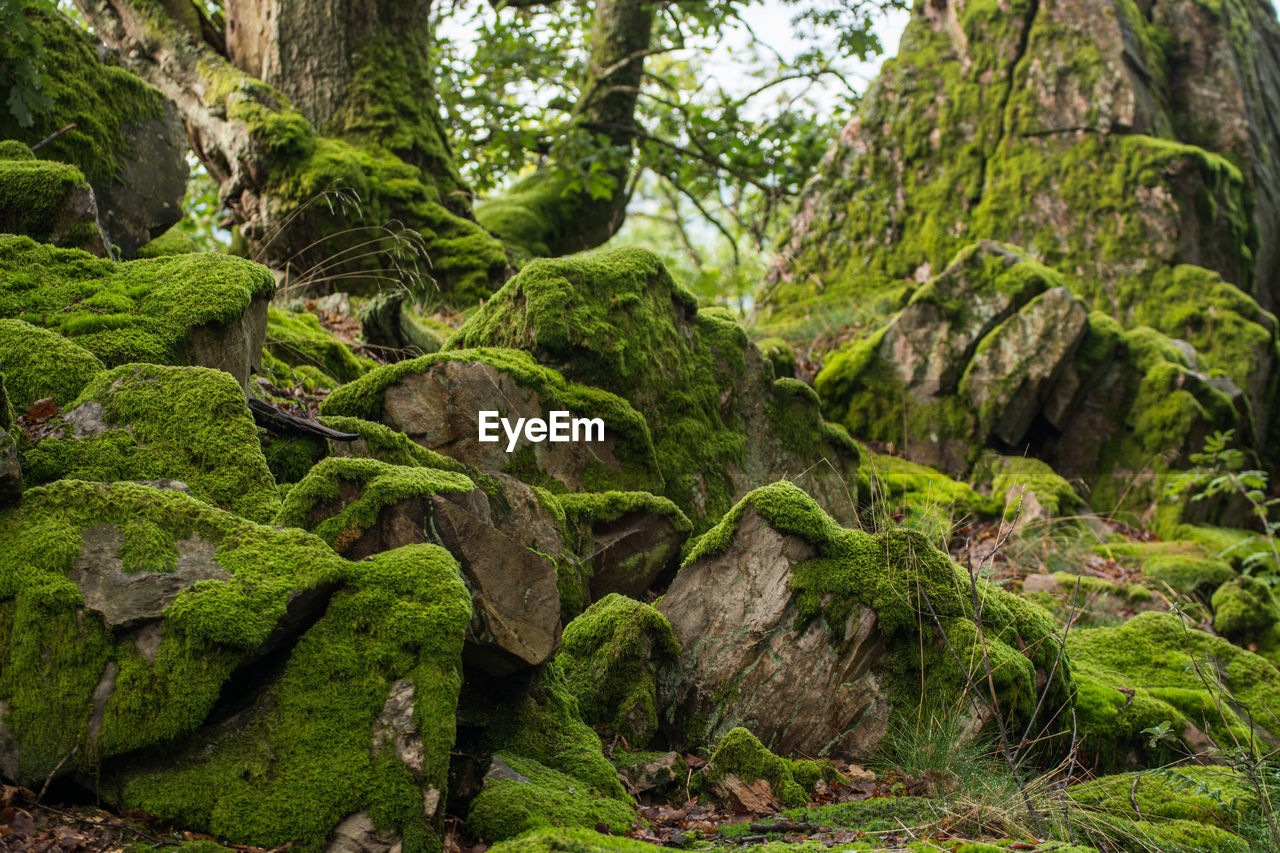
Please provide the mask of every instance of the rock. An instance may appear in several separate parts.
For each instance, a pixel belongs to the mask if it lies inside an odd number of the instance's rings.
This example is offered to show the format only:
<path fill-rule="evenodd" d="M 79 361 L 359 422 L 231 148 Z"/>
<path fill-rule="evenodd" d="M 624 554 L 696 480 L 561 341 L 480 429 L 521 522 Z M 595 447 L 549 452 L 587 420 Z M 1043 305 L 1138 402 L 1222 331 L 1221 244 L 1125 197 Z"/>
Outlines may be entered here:
<path fill-rule="evenodd" d="M 291 368 L 309 367 L 322 372 L 322 380 L 327 387 L 335 387 L 339 384 L 357 379 L 378 365 L 372 359 L 356 355 L 349 344 L 321 325 L 315 314 L 305 311 L 293 313 L 272 307 L 267 310 L 266 352 Z"/>
<path fill-rule="evenodd" d="M 411 546 L 354 564 L 340 558 L 314 535 L 253 524 L 182 494 L 135 484 L 63 481 L 29 491 L 20 505 L 0 513 L 0 734 L 0 773 L 20 784 L 39 787 L 53 774 L 94 786 L 105 803 L 124 809 L 144 810 L 239 845 L 274 846 L 287 842 L 320 850 L 345 817 L 376 809 L 394 836 L 441 837 L 440 795 L 447 774 L 469 601 L 455 561 L 435 545 Z"/>
<path fill-rule="evenodd" d="M 1023 594 L 1030 595 L 1041 593 L 1056 594 L 1062 591 L 1064 583 L 1052 574 L 1034 574 L 1023 578 L 1022 589 Z"/>
<path fill-rule="evenodd" d="M 105 369 L 101 360 L 80 345 L 57 333 L 20 320 L 0 319 L 0 363 L 5 371 L 6 387 L 15 410 L 25 413 L 30 406 L 38 400 L 50 398 L 59 406 L 65 406 L 73 401 L 94 376 Z"/>
<path fill-rule="evenodd" d="M 180 220 L 189 170 L 185 159 L 190 146 L 176 108 L 160 92 L 120 66 L 110 54 L 99 54 L 97 39 L 59 13 L 31 7 L 24 11 L 27 22 L 39 35 L 37 52 L 30 58 L 41 67 L 41 90 L 51 104 L 35 111 L 31 125 L 23 128 L 7 111 L 0 118 L 0 138 L 16 139 L 31 145 L 44 141 L 40 156 L 76 166 L 92 187 L 102 228 L 109 242 L 130 259 L 136 250 Z"/>
<path fill-rule="evenodd" d="M 265 267 L 218 252 L 120 263 L 35 243 L 28 238 L 0 234 L 0 315 L 34 321 L 72 340 L 110 367 L 133 362 L 202 366 L 227 371 L 244 388 L 260 356 L 265 335 L 267 303 L 274 289 L 274 278 Z"/>
<path fill-rule="evenodd" d="M 657 609 L 667 617 L 681 646 L 679 681 L 662 687 L 663 728 L 674 744 L 703 742 L 745 725 L 774 753 L 855 758 L 872 754 L 884 732 L 892 707 L 914 708 L 920 700 L 920 665 L 932 674 L 927 690 L 932 698 L 963 694 L 967 682 L 930 621 L 935 613 L 945 624 L 973 626 L 968 575 L 917 534 L 898 528 L 878 535 L 840 528 L 806 495 L 786 482 L 751 492 L 714 528 L 697 541 Z M 1000 689 L 1000 708 L 1025 724 L 1053 663 L 1053 623 L 1043 610 L 979 580 L 987 652 L 1010 678 Z M 1047 687 L 1046 707 L 1061 708 L 1070 690 L 1059 670 Z M 975 631 L 969 627 L 956 654 L 963 660 L 982 660 L 970 654 Z M 953 645 L 962 636 L 954 627 L 947 631 Z"/>
<path fill-rule="evenodd" d="M 365 345 L 376 349 L 384 361 L 395 362 L 433 353 L 440 349 L 441 342 L 438 336 L 427 329 L 405 310 L 404 304 L 409 294 L 401 289 L 379 293 L 360 311 L 361 335 Z"/>
<path fill-rule="evenodd" d="M 505 472 L 536 485 L 552 479 L 571 491 L 617 488 L 660 492 L 662 484 L 648 430 L 642 418 L 623 400 L 607 392 L 567 382 L 556 371 L 537 365 L 527 354 L 514 350 L 479 349 L 442 353 L 383 367 L 333 392 L 320 407 L 324 416 L 351 416 L 384 423 L 421 445 L 481 470 Z M 513 423 L 519 418 L 547 418 L 552 410 L 569 411 L 574 418 L 601 418 L 605 426 L 603 442 L 531 442 L 522 432 L 511 452 L 502 428 L 496 430 L 500 440 L 480 443 L 478 418 L 481 411 L 495 411 Z"/>
<path fill-rule="evenodd" d="M 100 257 L 108 257 L 107 245 L 98 221 L 98 210 L 93 191 L 80 171 L 73 165 L 35 159 L 27 148 L 27 157 L 21 159 L 0 155 L 0 232 L 25 235 L 43 243 L 48 243 L 63 248 L 80 249 Z"/>
<path fill-rule="evenodd" d="M 700 773 L 699 782 L 736 813 L 776 814 L 780 807 L 799 808 L 808 803 L 816 783 L 826 778 L 833 781 L 836 777 L 834 768 L 811 761 L 792 762 L 773 754 L 746 728 L 733 728 L 721 738 L 705 768 Z M 796 779 L 800 775 L 808 784 L 809 791 Z"/>
<path fill-rule="evenodd" d="M 662 479 L 660 487 L 631 484 L 625 488 L 648 490 L 671 499 L 701 529 L 729 508 L 737 496 L 782 477 L 793 477 L 832 512 L 851 521 L 855 515 L 857 450 L 844 431 L 823 421 L 818 398 L 804 384 L 792 379 L 779 379 L 732 315 L 719 307 L 699 310 L 695 296 L 674 281 L 658 256 L 640 249 L 624 249 L 577 258 L 533 261 L 482 306 L 445 345 L 444 351 L 493 346 L 527 350 L 538 362 L 563 373 L 566 379 L 604 389 L 625 399 L 648 422 Z"/>
<path fill-rule="evenodd" d="M 377 830 L 368 812 L 360 812 L 347 817 L 334 830 L 333 835 L 325 849 L 327 853 L 399 853 L 402 847 L 402 841 L 393 833 Z"/>
<path fill-rule="evenodd" d="M 257 429 L 240 389 L 228 374 L 205 368 L 134 364 L 99 373 L 82 391 L 78 404 L 44 425 L 44 437 L 26 452 L 27 478 L 36 483 L 68 478 L 105 481 L 168 478 L 184 482 L 194 497 L 261 523 L 272 519 L 279 507 L 279 493 L 259 446 Z"/>
<path fill-rule="evenodd" d="M 591 567 L 588 584 L 590 600 L 597 601 L 614 592 L 640 600 L 663 574 L 676 568 L 681 548 L 693 526 L 682 512 L 668 500 L 645 493 L 608 492 L 603 494 L 563 494 L 556 497 L 564 511 L 568 524 L 578 532 L 577 554 Z"/>
<path fill-rule="evenodd" d="M 469 662 L 492 674 L 505 674 L 549 661 L 561 637 L 560 598 L 557 586 L 557 559 L 567 563 L 557 522 L 529 487 L 511 478 L 490 479 L 503 511 L 501 517 L 491 509 L 490 497 L 465 475 L 431 469 L 389 465 L 372 459 L 334 458 L 322 460 L 290 491 L 276 523 L 310 529 L 349 559 L 359 559 L 407 545 L 431 541 L 444 546 L 459 560 L 475 605 L 466 648 Z"/>
<path fill-rule="evenodd" d="M 980 457 L 973 474 L 975 482 L 989 483 L 993 494 L 1003 498 L 1006 518 L 1014 520 L 1020 529 L 1029 524 L 1038 528 L 1056 519 L 1075 515 L 1085 504 L 1069 483 L 1044 462 L 1035 458 L 1002 456 L 988 450 Z"/>
<path fill-rule="evenodd" d="M 103 229 L 124 258 L 132 258 L 140 247 L 161 236 L 182 218 L 184 198 L 190 171 L 186 158 L 189 145 L 182 121 L 172 101 L 165 101 L 162 115 L 145 117 L 139 121 L 122 123 L 120 131 L 131 154 L 113 180 L 101 181 L 94 186 Z"/>
<path fill-rule="evenodd" d="M 566 626 L 561 647 L 555 659 L 564 672 L 568 690 L 576 697 L 584 722 L 622 736 L 631 749 L 645 749 L 659 729 L 657 686 L 660 681 L 676 678 L 674 663 L 680 650 L 667 619 L 649 606 L 615 593 L 598 601 Z"/>
<path fill-rule="evenodd" d="M 679 753 L 675 752 L 664 753 L 653 759 L 635 763 L 624 763 L 619 761 L 619 753 L 615 752 L 614 759 L 617 764 L 620 778 L 629 793 L 634 796 L 653 791 L 664 791 L 679 783 L 685 782 L 688 767 Z"/>

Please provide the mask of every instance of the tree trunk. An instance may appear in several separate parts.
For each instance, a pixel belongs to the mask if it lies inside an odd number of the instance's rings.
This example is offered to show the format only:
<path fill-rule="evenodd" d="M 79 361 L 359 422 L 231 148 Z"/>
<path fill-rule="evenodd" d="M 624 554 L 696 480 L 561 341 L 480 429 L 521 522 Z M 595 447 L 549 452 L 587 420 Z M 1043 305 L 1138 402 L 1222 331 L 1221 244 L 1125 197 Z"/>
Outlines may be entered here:
<path fill-rule="evenodd" d="M 227 3 L 228 51 L 236 66 L 200 38 L 184 15 L 165 11 L 182 0 L 75 0 L 102 39 L 131 59 L 132 68 L 179 106 L 194 150 L 207 167 L 254 257 L 289 273 L 290 282 L 313 289 L 375 290 L 412 281 L 414 261 L 422 261 L 448 302 L 466 303 L 488 294 L 511 273 L 503 245 L 471 218 L 470 197 L 458 175 L 442 127 L 429 69 L 427 7 L 413 0 L 257 0 Z M 389 237 L 387 222 L 400 222 L 416 235 Z M 267 77 L 265 82 L 246 72 L 246 67 Z"/>
<path fill-rule="evenodd" d="M 636 126 L 635 113 L 646 55 L 651 43 L 654 9 L 649 0 L 596 0 L 593 12 L 593 29 L 587 81 L 575 110 L 576 125 L 582 132 L 596 135 L 614 187 L 606 194 L 596 198 L 579 186 L 580 164 L 557 162 L 514 185 L 506 196 L 483 204 L 476 211 L 481 223 L 509 242 L 535 255 L 558 255 L 592 248 L 606 242 L 623 224 L 630 191 Z"/>

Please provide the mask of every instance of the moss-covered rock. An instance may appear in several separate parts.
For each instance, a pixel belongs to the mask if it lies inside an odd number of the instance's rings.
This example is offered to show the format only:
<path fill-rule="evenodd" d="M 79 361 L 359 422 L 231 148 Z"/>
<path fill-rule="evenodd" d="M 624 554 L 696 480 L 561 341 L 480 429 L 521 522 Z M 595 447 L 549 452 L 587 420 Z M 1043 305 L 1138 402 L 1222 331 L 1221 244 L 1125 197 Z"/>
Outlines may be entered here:
<path fill-rule="evenodd" d="M 706 766 L 700 773 L 699 783 L 726 802 L 733 797 L 739 784 L 749 786 L 760 781 L 768 783 L 770 797 L 782 806 L 793 808 L 801 806 L 808 802 L 817 780 L 835 780 L 837 774 L 828 762 L 795 761 L 775 756 L 747 729 L 739 727 L 728 731 L 719 741 Z"/>
<path fill-rule="evenodd" d="M 243 259 L 216 253 L 117 263 L 80 252 L 41 245 L 25 237 L 0 235 L 0 317 L 22 320 L 55 331 L 97 356 L 108 368 L 131 362 L 177 365 L 198 364 L 228 371 L 244 386 L 259 357 L 265 325 L 266 302 L 274 291 L 275 281 L 268 269 Z"/>
<path fill-rule="evenodd" d="M 672 279 L 658 255 L 640 249 L 624 249 L 572 258 L 531 262 L 446 342 L 446 351 L 486 345 L 528 350 L 537 361 L 563 371 L 566 378 L 612 392 L 626 399 L 648 421 L 665 487 L 651 490 L 667 496 L 703 530 L 731 506 L 735 497 L 784 475 L 794 475 L 832 511 L 852 520 L 851 484 L 856 482 L 856 451 L 843 431 L 825 425 L 813 390 L 792 379 L 778 380 L 732 316 L 718 307 L 699 310 L 695 297 Z"/>
<path fill-rule="evenodd" d="M 149 241 L 138 249 L 133 257 L 140 259 L 165 257 L 184 254 L 197 253 L 202 250 L 193 237 L 180 227 L 175 225 L 159 236 Z"/>
<path fill-rule="evenodd" d="M 140 485 L 62 481 L 31 491 L 0 519 L 0 695 L 5 776 L 39 785 L 57 768 L 95 787 L 106 801 L 244 844 L 323 850 L 329 833 L 347 815 L 362 811 L 403 839 L 406 850 L 438 849 L 441 804 L 453 736 L 463 634 L 470 615 L 469 597 L 455 562 L 442 549 L 419 545 L 355 564 L 340 559 L 314 535 L 257 525 L 184 495 Z M 126 624 L 110 618 L 119 598 L 102 595 L 106 584 L 163 591 L 161 610 Z M 190 583 L 196 566 L 209 578 Z"/>
<path fill-rule="evenodd" d="M 81 249 L 101 257 L 108 255 L 106 241 L 98 224 L 97 206 L 92 190 L 79 169 L 69 164 L 33 159 L 0 159 L 0 232 L 25 235 L 38 241 L 64 248 Z"/>
<path fill-rule="evenodd" d="M 922 533 L 937 547 L 943 548 L 950 540 L 954 523 L 967 518 L 999 515 L 1004 505 L 1001 492 L 986 497 L 966 483 L 956 480 L 937 470 L 901 457 L 875 453 L 860 446 L 866 490 L 871 509 L 877 520 L 889 521 Z"/>
<path fill-rule="evenodd" d="M 1265 580 L 1244 574 L 1226 582 L 1215 591 L 1211 598 L 1214 630 L 1240 646 L 1265 645 L 1265 638 L 1280 619 L 1280 603 L 1276 599 L 1269 584 Z"/>
<path fill-rule="evenodd" d="M 556 660 L 565 676 L 567 688 L 576 698 L 584 722 L 620 734 L 633 749 L 644 749 L 658 730 L 657 681 L 671 670 L 680 649 L 664 616 L 649 606 L 617 594 L 611 594 L 595 603 L 566 626 Z"/>
<path fill-rule="evenodd" d="M 670 621 L 681 646 L 681 681 L 667 700 L 669 736 L 677 742 L 702 742 L 748 724 L 768 747 L 779 753 L 870 755 L 884 733 L 891 708 L 900 702 L 915 708 L 922 691 L 934 699 L 959 696 L 990 660 L 999 710 L 1019 730 L 1028 724 L 1042 689 L 1047 692 L 1038 725 L 1045 726 L 1070 701 L 1071 667 L 1057 660 L 1056 626 L 1047 612 L 1013 594 L 969 575 L 917 533 L 897 528 L 877 535 L 840 527 L 800 490 L 785 481 L 752 492 L 691 547 L 681 571 L 657 607 Z M 974 621 L 973 589 L 982 603 L 980 624 Z"/>
<path fill-rule="evenodd" d="M 257 429 L 240 388 L 227 373 L 205 368 L 132 364 L 97 374 L 56 422 L 56 430 L 27 450 L 25 472 L 29 482 L 40 483 L 62 478 L 100 481 L 172 479 L 186 483 L 194 497 L 255 521 L 268 522 L 280 507 L 274 479 L 260 450 Z"/>
<path fill-rule="evenodd" d="M 1046 462 L 1030 457 L 1008 457 L 992 453 L 982 455 L 973 476 L 976 482 L 989 484 L 993 494 L 1004 497 L 1006 518 L 1016 515 L 1019 520 L 1033 522 L 1044 522 L 1070 515 L 1085 505 L 1068 481 L 1056 473 Z"/>
<path fill-rule="evenodd" d="M 289 366 L 309 365 L 322 371 L 327 377 L 331 377 L 333 386 L 354 380 L 378 366 L 376 361 L 355 354 L 350 345 L 322 326 L 316 316 L 308 312 L 289 312 L 273 307 L 268 309 L 265 343 L 266 350 Z"/>
<path fill-rule="evenodd" d="M 562 491 L 644 490 L 661 493 L 662 482 L 646 422 L 625 400 L 606 391 L 569 382 L 558 371 L 539 365 L 523 351 L 484 348 L 443 352 L 382 367 L 334 391 L 320 407 L 324 416 L 350 416 L 384 423 L 430 449 L 445 452 L 462 463 L 491 471 L 503 471 L 531 485 Z M 547 418 L 552 410 L 569 411 L 573 418 L 601 419 L 604 425 L 604 441 L 532 442 L 522 431 L 510 452 L 508 437 L 494 424 L 495 442 L 478 442 L 480 411 L 495 411 L 512 422 L 525 417 Z"/>
<path fill-rule="evenodd" d="M 105 369 L 103 363 L 92 353 L 58 333 L 18 320 L 0 320 L 0 367 L 4 370 L 6 387 L 10 402 L 18 412 L 24 412 L 37 400 L 51 397 L 58 406 L 65 406 L 73 401 L 94 376 Z"/>
<path fill-rule="evenodd" d="M 1189 750 L 1198 753 L 1218 744 L 1250 741 L 1250 725 L 1259 727 L 1264 736 L 1274 736 L 1275 723 L 1268 710 L 1280 703 L 1280 676 L 1272 663 L 1221 638 L 1186 627 L 1178 617 L 1165 613 L 1142 613 L 1120 626 L 1073 631 L 1067 641 L 1077 685 L 1076 708 L 1083 754 L 1100 769 L 1153 766 Z M 1164 722 L 1173 742 L 1156 739 L 1145 729 L 1159 729 Z M 1234 697 L 1232 703 L 1218 703 L 1220 689 Z"/>
<path fill-rule="evenodd" d="M 604 835 L 591 829 L 564 828 L 546 828 L 528 832 L 494 846 L 499 853 L 651 853 L 655 850 L 668 852 L 671 848 L 656 847 L 651 843 L 624 837 Z"/>

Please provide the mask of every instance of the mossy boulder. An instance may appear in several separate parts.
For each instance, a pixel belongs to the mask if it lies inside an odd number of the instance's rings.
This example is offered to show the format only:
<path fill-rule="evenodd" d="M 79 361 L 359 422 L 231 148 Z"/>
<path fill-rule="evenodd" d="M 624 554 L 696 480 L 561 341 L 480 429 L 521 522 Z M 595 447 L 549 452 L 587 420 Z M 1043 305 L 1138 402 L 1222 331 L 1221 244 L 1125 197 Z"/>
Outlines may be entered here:
<path fill-rule="evenodd" d="M 1071 667 L 1057 658 L 1054 621 L 1043 609 L 965 572 L 916 532 L 894 528 L 878 535 L 840 527 L 798 488 L 784 481 L 749 493 L 718 525 L 692 544 L 681 571 L 657 607 L 669 620 L 681 645 L 680 680 L 662 697 L 667 735 L 675 743 L 700 743 L 744 724 L 778 754 L 868 756 L 874 752 L 895 706 L 916 707 L 923 691 L 934 699 L 961 696 L 982 668 L 984 652 L 992 667 L 998 708 L 1019 731 L 1032 722 L 1044 727 L 1070 700 Z M 980 624 L 974 620 L 973 588 L 983 603 Z M 1046 693 L 1039 720 L 1031 720 L 1041 691 Z M 975 727 L 991 720 L 979 712 Z"/>
<path fill-rule="evenodd" d="M 795 808 L 806 804 L 814 792 L 815 785 L 820 779 L 833 780 L 838 776 L 830 764 L 811 761 L 795 761 L 775 756 L 747 729 L 739 727 L 729 731 L 720 739 L 706 766 L 699 773 L 699 782 L 725 803 L 739 809 L 753 799 L 752 805 L 772 802 L 784 807 Z"/>
<path fill-rule="evenodd" d="M 173 367 L 134 363 L 97 374 L 70 406 L 48 425 L 47 436 L 26 451 L 25 475 L 31 484 L 61 479 L 79 479 L 100 481 L 173 479 L 186 483 L 194 497 L 254 521 L 268 522 L 280 508 L 276 485 L 260 449 L 257 429 L 240 388 L 228 373 L 201 367 Z"/>
<path fill-rule="evenodd" d="M 644 749 L 659 730 L 657 686 L 659 680 L 673 672 L 679 648 L 666 618 L 650 606 L 615 593 L 600 599 L 566 626 L 556 660 L 565 677 L 567 689 L 575 696 L 584 722 L 623 737 L 632 749 Z"/>
<path fill-rule="evenodd" d="M 330 381 L 331 387 L 354 380 L 378 366 L 377 361 L 354 354 L 350 345 L 322 326 L 314 314 L 307 312 L 288 312 L 271 306 L 268 310 L 265 338 L 265 349 L 286 365 L 293 367 L 304 365 L 319 369 Z"/>
<path fill-rule="evenodd" d="M 998 516 L 1004 506 L 1000 495 L 983 496 L 967 483 L 952 478 L 933 468 L 898 456 L 879 454 L 860 446 L 862 465 L 859 493 L 866 492 L 871 512 L 878 522 L 888 522 L 918 531 L 937 547 L 944 548 L 951 539 L 954 524 L 964 519 L 973 519 L 983 516 Z"/>
<path fill-rule="evenodd" d="M 1147 611 L 1119 626 L 1072 631 L 1067 643 L 1077 684 L 1076 705 L 1082 757 L 1101 770 L 1158 765 L 1179 754 L 1210 752 L 1215 745 L 1249 742 L 1251 725 L 1258 728 L 1257 737 L 1275 737 L 1277 725 L 1268 709 L 1280 706 L 1280 675 L 1272 663 L 1223 639 L 1186 626 L 1177 615 Z M 1163 723 L 1173 741 L 1153 737 L 1146 729 L 1160 729 Z M 1231 703 L 1220 703 L 1219 692 L 1225 690 L 1232 698 Z"/>
<path fill-rule="evenodd" d="M 458 560 L 477 601 L 467 636 L 468 661 L 497 675 L 548 661 L 559 643 L 561 607 L 558 584 L 559 564 L 572 562 L 563 550 L 563 527 L 532 488 L 509 477 L 487 478 L 488 493 L 464 474 L 423 467 L 395 466 L 374 459 L 330 457 L 319 462 L 289 492 L 275 523 L 310 529 L 350 560 L 428 541 L 446 547 Z"/>
<path fill-rule="evenodd" d="M 487 841 L 499 841 L 532 829 L 546 826 L 592 828 L 603 823 L 614 833 L 626 831 L 636 820 L 634 801 L 626 792 L 614 767 L 604 755 L 600 739 L 582 719 L 578 705 L 556 661 L 538 670 L 493 683 L 470 682 L 458 715 L 462 724 L 484 726 L 479 748 L 492 757 L 479 792 L 471 801 L 467 813 L 467 828 Z"/>
<path fill-rule="evenodd" d="M 134 257 L 140 259 L 165 257 L 184 254 L 197 253 L 203 250 L 193 237 L 179 226 L 175 225 L 139 248 Z"/>
<path fill-rule="evenodd" d="M 1185 594 L 1195 594 L 1207 599 L 1215 590 L 1235 577 L 1236 573 L 1226 561 L 1184 554 L 1170 554 L 1151 557 L 1142 564 L 1147 581 L 1167 586 L 1177 592 Z"/>
<path fill-rule="evenodd" d="M 608 392 L 567 381 L 555 370 L 539 365 L 523 351 L 486 348 L 443 352 L 382 367 L 334 391 L 320 407 L 324 416 L 349 416 L 383 423 L 409 436 L 414 442 L 482 470 L 507 472 L 529 484 L 559 491 L 603 491 L 615 489 L 662 492 L 662 481 L 646 422 L 624 399 Z M 495 442 L 479 442 L 479 412 L 494 411 L 514 424 L 518 418 L 547 418 L 552 410 L 569 411 L 571 417 L 603 420 L 604 441 L 532 442 L 522 430 L 513 447 L 500 427 L 494 426 Z"/>
<path fill-rule="evenodd" d="M 106 240 L 99 226 L 97 206 L 92 190 L 79 169 L 72 165 L 27 157 L 0 157 L 0 232 L 28 236 L 40 242 L 64 248 L 80 249 L 101 257 L 108 256 Z"/>
<path fill-rule="evenodd" d="M 1084 507 L 1084 503 L 1070 483 L 1058 474 L 1047 463 L 1032 457 L 1012 457 L 991 453 L 983 453 L 973 475 L 975 482 L 989 484 L 992 493 L 1003 498 L 1006 518 L 1016 517 L 1019 523 L 1044 523 L 1070 515 Z"/>
<path fill-rule="evenodd" d="M 90 380 L 105 368 L 101 360 L 92 353 L 56 332 L 19 320 L 3 319 L 0 323 L 0 369 L 4 369 L 6 386 L 10 402 L 17 411 L 25 413 L 33 402 L 51 397 L 58 406 L 65 406 L 75 400 Z"/>
<path fill-rule="evenodd" d="M 33 145 L 44 142 L 39 156 L 75 166 L 92 187 L 99 220 L 110 243 L 126 257 L 179 221 L 189 170 L 185 158 L 190 145 L 177 110 L 160 92 L 123 67 L 115 53 L 99 51 L 98 39 L 62 14 L 29 4 L 21 12 L 40 36 L 34 56 L 27 57 L 41 69 L 40 91 L 48 101 L 35 110 L 31 124 L 24 126 L 7 110 L 0 117 L 0 136 Z M 0 98 L 6 97 L 10 80 L 0 84 Z"/>
<path fill-rule="evenodd" d="M 445 345 L 446 351 L 479 346 L 497 346 L 528 350 L 538 362 L 562 371 L 567 379 L 600 388 L 625 398 L 644 418 L 652 435 L 664 486 L 649 490 L 667 496 L 703 530 L 729 509 L 737 496 L 786 475 L 793 475 L 832 512 L 852 520 L 851 484 L 856 482 L 857 451 L 841 429 L 826 424 L 812 389 L 792 379 L 775 380 L 773 371 L 732 316 L 718 307 L 699 310 L 695 296 L 673 280 L 658 255 L 639 249 L 622 249 L 567 259 L 533 261 L 479 309 Z"/>
<path fill-rule="evenodd" d="M 1280 603 L 1276 599 L 1270 585 L 1263 579 L 1247 575 L 1234 578 L 1220 586 L 1212 595 L 1213 625 L 1214 630 L 1238 645 L 1255 647 L 1274 644 L 1268 641 L 1273 628 L 1280 620 Z"/>
<path fill-rule="evenodd" d="M 0 235 L 0 317 L 20 320 L 55 331 L 97 356 L 108 368 L 131 362 L 214 367 L 229 373 L 245 388 L 252 367 L 258 363 L 264 339 L 267 303 L 276 285 L 268 269 L 243 259 L 217 253 L 189 255 L 121 263 L 39 244 L 26 237 Z"/>
<path fill-rule="evenodd" d="M 442 548 L 417 545 L 351 564 L 309 533 L 259 526 L 181 494 L 141 485 L 62 481 L 27 492 L 21 505 L 0 515 L 0 736 L 6 777 L 39 785 L 52 774 L 73 775 L 98 791 L 104 801 L 243 844 L 322 851 L 332 830 L 349 815 L 363 812 L 413 850 L 439 849 L 444 789 L 461 678 L 461 651 L 471 603 L 457 565 Z M 153 590 L 156 606 L 124 621 L 113 616 L 121 598 L 110 590 Z"/>

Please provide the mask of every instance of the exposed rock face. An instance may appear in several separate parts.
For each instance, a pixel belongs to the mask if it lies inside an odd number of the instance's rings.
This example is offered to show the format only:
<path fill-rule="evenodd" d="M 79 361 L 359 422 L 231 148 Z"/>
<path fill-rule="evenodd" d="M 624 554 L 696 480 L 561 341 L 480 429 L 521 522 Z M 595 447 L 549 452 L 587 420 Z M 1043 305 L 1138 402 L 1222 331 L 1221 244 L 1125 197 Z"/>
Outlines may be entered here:
<path fill-rule="evenodd" d="M 342 818 L 376 809 L 388 846 L 403 837 L 438 837 L 470 602 L 455 561 L 441 548 L 419 544 L 348 563 L 310 534 L 256 525 L 182 494 L 134 484 L 64 481 L 29 491 L 20 505 L 0 513 L 0 771 L 21 784 L 40 786 L 51 774 L 76 777 L 119 808 L 146 810 L 239 844 L 323 847 L 332 836 L 358 835 L 358 822 Z"/>
<path fill-rule="evenodd" d="M 823 421 L 813 392 L 793 379 L 774 380 L 774 371 L 732 316 L 722 309 L 698 309 L 696 297 L 674 282 L 658 256 L 639 249 L 626 249 L 587 257 L 530 263 L 446 342 L 445 351 L 466 347 L 495 346 L 523 349 L 572 380 L 599 387 L 625 398 L 648 422 L 664 483 L 661 491 L 701 527 L 728 509 L 738 496 L 781 477 L 792 477 L 834 514 L 852 520 L 858 452 L 843 431 Z"/>
<path fill-rule="evenodd" d="M 663 682 L 666 732 L 676 745 L 723 736 L 738 725 L 749 729 L 770 749 L 783 754 L 856 757 L 875 751 L 894 706 L 914 707 L 921 700 L 919 666 L 923 665 L 930 700 L 961 694 L 967 683 L 957 661 L 981 661 L 969 654 L 976 634 L 969 598 L 969 577 L 917 535 L 899 529 L 878 536 L 838 527 L 811 499 L 785 482 L 752 492 L 697 543 L 658 608 L 669 620 L 681 648 L 678 679 Z M 1036 695 L 1052 667 L 1054 653 L 1042 642 L 1054 633 L 1048 614 L 1012 595 L 978 582 L 986 605 L 981 621 L 994 668 L 1000 669 L 999 706 L 1022 726 L 1034 711 L 1024 699 Z M 1067 681 L 1059 671 L 1048 686 L 1047 704 L 1060 708 L 1068 693 Z M 894 675 L 887 666 L 888 650 L 910 650 L 909 655 L 894 654 Z M 944 625 L 950 646 L 935 631 Z"/>
<path fill-rule="evenodd" d="M 507 472 L 535 485 L 554 480 L 571 491 L 617 488 L 661 491 L 662 485 L 646 423 L 625 401 L 605 391 L 567 382 L 556 371 L 538 366 L 524 353 L 512 350 L 478 349 L 427 356 L 378 369 L 328 396 L 321 408 L 326 416 L 353 416 L 379 421 L 403 433 L 422 446 L 482 470 Z M 552 410 L 569 411 L 574 418 L 600 418 L 605 425 L 603 441 L 533 442 L 522 431 L 512 450 L 501 426 L 496 429 L 497 441 L 480 443 L 478 418 L 481 411 L 496 411 L 514 426 L 518 418 L 547 418 Z"/>

